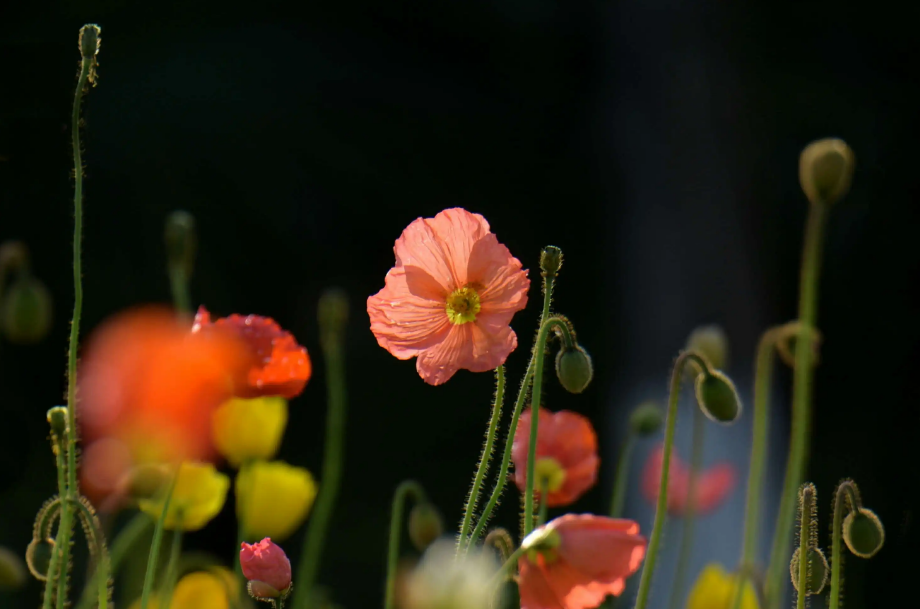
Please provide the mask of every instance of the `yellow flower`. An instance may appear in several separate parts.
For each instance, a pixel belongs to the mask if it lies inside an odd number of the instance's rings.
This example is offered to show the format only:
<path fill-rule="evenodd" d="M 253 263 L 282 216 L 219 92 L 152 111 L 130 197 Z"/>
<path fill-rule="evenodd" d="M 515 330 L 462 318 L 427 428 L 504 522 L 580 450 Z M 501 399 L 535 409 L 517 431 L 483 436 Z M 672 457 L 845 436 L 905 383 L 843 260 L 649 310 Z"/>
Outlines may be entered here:
<path fill-rule="evenodd" d="M 170 604 L 170 609 L 231 609 L 235 604 L 238 594 L 238 584 L 232 572 L 224 568 L 216 568 L 209 571 L 199 571 L 190 573 L 181 578 L 175 587 Z M 156 597 L 151 597 L 147 609 L 158 609 L 159 604 Z M 130 609 L 140 609 L 140 598 L 131 605 Z"/>
<path fill-rule="evenodd" d="M 234 398 L 221 405 L 213 414 L 213 439 L 218 451 L 225 456 L 233 467 L 238 467 L 245 461 L 251 459 L 269 459 L 275 456 L 281 441 L 288 417 L 287 402 L 283 397 L 261 397 L 252 399 Z"/>
<path fill-rule="evenodd" d="M 256 461 L 243 468 L 238 474 L 236 480 L 237 514 L 245 537 L 255 539 L 270 537 L 277 542 L 291 535 L 306 518 L 317 492 L 316 483 L 308 470 L 279 461 L 270 462 Z"/>
<path fill-rule="evenodd" d="M 218 514 L 224 505 L 229 487 L 229 478 L 215 469 L 212 464 L 183 462 L 180 466 L 165 521 L 165 529 L 180 529 L 190 531 L 201 529 Z M 139 509 L 157 520 L 163 508 L 163 498 L 140 499 L 138 503 Z"/>
<path fill-rule="evenodd" d="M 686 609 L 732 609 L 732 604 L 737 586 L 738 575 L 727 573 L 720 564 L 712 563 L 704 568 L 693 587 L 688 598 Z M 739 609 L 759 609 L 758 601 L 753 587 L 748 579 L 745 584 Z"/>

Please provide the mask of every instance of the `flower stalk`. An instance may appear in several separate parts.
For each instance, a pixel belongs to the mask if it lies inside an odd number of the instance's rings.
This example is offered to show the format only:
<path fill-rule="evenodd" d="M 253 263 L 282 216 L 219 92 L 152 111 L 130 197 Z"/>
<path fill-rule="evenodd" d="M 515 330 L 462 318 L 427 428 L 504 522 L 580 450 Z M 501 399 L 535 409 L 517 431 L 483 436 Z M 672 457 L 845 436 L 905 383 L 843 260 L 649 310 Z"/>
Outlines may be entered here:
<path fill-rule="evenodd" d="M 406 500 L 411 497 L 416 504 L 426 502 L 426 494 L 420 484 L 413 480 L 407 480 L 399 484 L 394 494 L 392 505 L 389 538 L 387 568 L 384 609 L 391 609 L 395 608 L 396 585 L 400 540 L 404 517 Z"/>

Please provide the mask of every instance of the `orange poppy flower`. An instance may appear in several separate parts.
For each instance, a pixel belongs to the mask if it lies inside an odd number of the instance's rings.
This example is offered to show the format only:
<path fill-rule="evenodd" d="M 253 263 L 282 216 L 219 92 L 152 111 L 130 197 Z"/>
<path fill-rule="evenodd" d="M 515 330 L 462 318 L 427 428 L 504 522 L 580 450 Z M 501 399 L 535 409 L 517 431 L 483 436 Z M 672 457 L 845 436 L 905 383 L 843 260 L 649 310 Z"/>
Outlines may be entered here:
<path fill-rule="evenodd" d="M 417 357 L 417 371 L 425 382 L 436 386 L 446 382 L 460 369 L 481 372 L 493 369 L 502 364 L 517 345 L 516 335 L 509 325 L 514 313 L 526 307 L 529 280 L 521 264 L 491 232 L 487 221 L 480 215 L 458 208 L 443 210 L 433 218 L 414 220 L 395 243 L 396 266 L 387 273 L 385 287 L 366 302 L 372 330 L 379 345 L 401 360 Z"/>
<path fill-rule="evenodd" d="M 237 314 L 211 321 L 210 313 L 202 305 L 195 316 L 192 333 L 206 333 L 216 328 L 235 334 L 246 345 L 250 358 L 250 367 L 242 382 L 234 388 L 235 397 L 250 398 L 269 396 L 280 396 L 290 400 L 302 392 L 311 375 L 312 368 L 310 359 L 305 348 L 299 345 L 291 333 L 283 329 L 271 318 L 254 315 L 244 316 Z"/>
<path fill-rule="evenodd" d="M 727 463 L 719 463 L 698 473 L 696 484 L 697 513 L 707 512 L 715 509 L 721 505 L 735 486 L 736 478 L 735 468 Z M 684 513 L 690 504 L 689 490 L 690 478 L 690 468 L 672 451 L 669 466 L 668 489 L 668 511 L 673 514 L 680 515 Z M 641 492 L 648 502 L 653 504 L 657 502 L 660 486 L 664 452 L 663 444 L 659 444 L 650 454 L 644 466 L 641 477 Z"/>
<path fill-rule="evenodd" d="M 626 579 L 638 569 L 645 555 L 647 540 L 639 534 L 639 526 L 635 521 L 588 515 L 566 514 L 536 529 L 522 542 L 524 547 L 530 545 L 532 549 L 520 558 L 518 582 L 522 609 L 585 609 L 597 607 L 607 595 L 619 596 L 624 591 Z"/>
<path fill-rule="evenodd" d="M 540 407 L 535 469 L 535 489 L 540 489 L 542 479 L 548 484 L 547 502 L 550 507 L 567 505 L 573 502 L 595 484 L 599 466 L 598 447 L 596 434 L 589 420 L 580 414 L 564 410 L 555 413 Z M 532 408 L 521 414 L 512 447 L 512 456 L 515 467 L 514 479 L 519 489 L 524 493 L 526 486 L 526 476 Z"/>

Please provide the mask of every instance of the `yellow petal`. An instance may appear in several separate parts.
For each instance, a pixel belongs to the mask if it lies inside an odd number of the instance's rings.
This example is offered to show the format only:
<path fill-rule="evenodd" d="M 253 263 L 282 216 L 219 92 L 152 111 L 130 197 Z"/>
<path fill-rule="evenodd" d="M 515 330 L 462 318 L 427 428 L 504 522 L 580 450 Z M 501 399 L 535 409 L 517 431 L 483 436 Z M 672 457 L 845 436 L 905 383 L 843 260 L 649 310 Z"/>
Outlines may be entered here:
<path fill-rule="evenodd" d="M 736 574 L 728 574 L 721 565 L 713 563 L 706 566 L 700 574 L 689 595 L 685 609 L 731 609 L 738 578 Z M 746 581 L 742 595 L 740 609 L 758 609 L 758 603 L 755 591 L 750 581 Z"/>
<path fill-rule="evenodd" d="M 272 462 L 258 461 L 247 466 L 238 473 L 236 480 L 237 514 L 246 538 L 252 541 L 267 537 L 277 541 L 290 536 L 304 521 L 313 503 L 317 490 L 316 483 L 308 470 L 279 461 Z"/>
<path fill-rule="evenodd" d="M 215 570 L 193 572 L 181 578 L 176 586 L 169 609 L 230 609 L 231 605 L 230 598 L 234 596 L 237 584 L 231 572 L 226 569 L 213 569 Z"/>
<path fill-rule="evenodd" d="M 203 527 L 220 512 L 225 502 L 230 481 L 226 475 L 217 472 L 212 464 L 183 462 L 180 467 L 165 521 L 165 529 L 180 529 L 187 531 L 194 531 Z M 153 518 L 159 518 L 163 508 L 163 499 L 143 499 L 138 501 L 139 508 Z"/>
<path fill-rule="evenodd" d="M 246 460 L 255 459 L 270 459 L 277 453 L 288 418 L 287 401 L 281 397 L 262 397 L 251 399 L 233 398 L 222 405 L 213 413 L 213 441 L 219 452 L 227 458 L 231 465 L 238 467 Z"/>

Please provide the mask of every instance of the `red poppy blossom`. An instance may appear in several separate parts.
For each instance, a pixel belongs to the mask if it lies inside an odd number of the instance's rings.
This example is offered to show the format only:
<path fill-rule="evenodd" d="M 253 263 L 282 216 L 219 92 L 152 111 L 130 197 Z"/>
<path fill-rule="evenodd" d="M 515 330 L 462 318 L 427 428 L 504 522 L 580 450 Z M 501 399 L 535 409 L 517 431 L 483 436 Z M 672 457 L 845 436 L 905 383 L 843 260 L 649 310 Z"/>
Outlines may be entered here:
<path fill-rule="evenodd" d="M 645 555 L 647 541 L 639 532 L 639 526 L 635 521 L 588 515 L 566 514 L 536 529 L 522 544 L 526 547 L 531 544 L 533 549 L 524 554 L 518 561 L 519 573 L 518 582 L 522 609 L 585 609 L 597 607 L 608 595 L 618 596 L 624 591 L 626 579 L 638 569 Z"/>
<path fill-rule="evenodd" d="M 502 364 L 517 345 L 516 335 L 509 325 L 514 313 L 525 307 L 530 283 L 521 264 L 491 232 L 488 222 L 480 215 L 458 208 L 443 210 L 433 218 L 414 220 L 395 243 L 396 266 L 387 273 L 385 287 L 366 302 L 372 330 L 379 345 L 401 360 L 417 357 L 416 369 L 425 382 L 436 386 L 446 382 L 460 369 L 481 372 L 493 369 Z"/>
<path fill-rule="evenodd" d="M 720 506 L 734 487 L 736 480 L 736 473 L 734 467 L 727 463 L 720 463 L 698 473 L 696 482 L 697 512 L 708 512 Z M 670 513 L 679 515 L 684 513 L 690 504 L 689 490 L 690 480 L 690 468 L 672 451 L 669 466 L 668 491 L 667 505 Z M 657 502 L 660 487 L 664 450 L 662 443 L 651 452 L 643 468 L 641 479 L 642 494 L 648 502 L 653 504 Z"/>
<path fill-rule="evenodd" d="M 535 479 L 534 489 L 538 491 L 541 485 L 539 479 L 545 479 L 549 485 L 547 497 L 548 507 L 561 506 L 571 504 L 595 484 L 599 465 L 597 436 L 589 420 L 580 414 L 565 410 L 554 413 L 544 408 L 540 408 L 535 467 Z M 521 416 L 516 430 L 512 448 L 512 456 L 515 467 L 514 479 L 519 489 L 524 492 L 526 488 L 526 478 L 532 409 L 528 409 Z"/>
<path fill-rule="evenodd" d="M 227 331 L 235 335 L 246 345 L 250 358 L 250 367 L 243 380 L 234 390 L 235 397 L 250 398 L 269 396 L 280 396 L 290 400 L 300 394 L 311 376 L 312 368 L 310 359 L 305 348 L 299 345 L 291 333 L 283 329 L 271 318 L 254 315 L 244 316 L 237 314 L 211 321 L 210 313 L 202 305 L 195 316 L 192 333 L 208 332 L 217 329 Z"/>
<path fill-rule="evenodd" d="M 275 598 L 283 594 L 290 588 L 292 579 L 292 571 L 290 562 L 283 550 L 266 536 L 262 541 L 252 544 L 242 542 L 239 558 L 241 567 L 244 577 L 254 585 L 250 588 L 256 598 Z"/>

